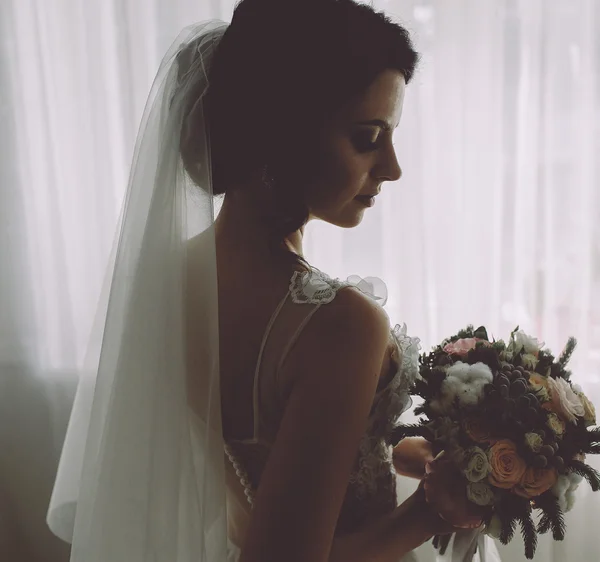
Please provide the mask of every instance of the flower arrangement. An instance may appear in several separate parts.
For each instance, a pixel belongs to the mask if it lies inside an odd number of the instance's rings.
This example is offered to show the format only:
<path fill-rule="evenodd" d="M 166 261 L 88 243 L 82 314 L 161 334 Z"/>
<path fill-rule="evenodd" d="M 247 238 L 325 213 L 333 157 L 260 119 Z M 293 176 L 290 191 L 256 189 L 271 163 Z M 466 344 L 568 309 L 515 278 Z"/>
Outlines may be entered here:
<path fill-rule="evenodd" d="M 575 338 L 570 338 L 558 360 L 538 341 L 517 328 L 511 334 L 508 344 L 503 341 L 490 341 L 484 326 L 475 330 L 470 326 L 420 357 L 420 377 L 414 385 L 413 393 L 425 399 L 415 412 L 424 416 L 417 425 L 399 425 L 394 431 L 392 445 L 409 436 L 422 436 L 432 442 L 434 454 L 444 453 L 463 475 L 468 499 L 485 510 L 484 531 L 506 544 L 511 540 L 519 522 L 524 540 L 526 558 L 533 558 L 537 544 L 537 534 L 551 531 L 555 540 L 563 540 L 565 531 L 563 514 L 573 507 L 575 490 L 584 478 L 595 492 L 600 488 L 600 474 L 585 462 L 585 454 L 600 454 L 600 429 L 596 425 L 594 406 L 579 387 L 571 382 L 571 374 L 566 367 L 576 346 Z M 540 517 L 536 526 L 532 518 L 533 510 L 539 510 Z"/>

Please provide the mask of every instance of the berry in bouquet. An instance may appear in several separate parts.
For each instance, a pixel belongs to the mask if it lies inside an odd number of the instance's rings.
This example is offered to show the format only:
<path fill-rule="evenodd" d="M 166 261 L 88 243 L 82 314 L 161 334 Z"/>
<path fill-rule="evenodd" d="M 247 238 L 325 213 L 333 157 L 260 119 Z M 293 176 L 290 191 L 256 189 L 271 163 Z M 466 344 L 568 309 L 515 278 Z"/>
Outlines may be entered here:
<path fill-rule="evenodd" d="M 575 490 L 584 478 L 595 492 L 600 488 L 600 474 L 586 463 L 586 454 L 600 454 L 600 428 L 596 428 L 595 409 L 580 387 L 573 383 L 567 365 L 577 343 L 571 337 L 560 357 L 556 358 L 536 340 L 517 328 L 510 336 L 509 342 L 489 340 L 486 329 L 469 327 L 420 357 L 420 375 L 412 392 L 425 400 L 414 412 L 423 416 L 418 424 L 397 426 L 391 444 L 409 436 L 423 436 L 432 443 L 435 455 L 442 453 L 462 474 L 468 499 L 485 511 L 484 531 L 506 545 L 512 538 L 518 525 L 524 538 L 526 558 L 534 558 L 538 533 L 551 532 L 554 540 L 563 540 L 565 532 L 564 514 L 573 507 Z"/>

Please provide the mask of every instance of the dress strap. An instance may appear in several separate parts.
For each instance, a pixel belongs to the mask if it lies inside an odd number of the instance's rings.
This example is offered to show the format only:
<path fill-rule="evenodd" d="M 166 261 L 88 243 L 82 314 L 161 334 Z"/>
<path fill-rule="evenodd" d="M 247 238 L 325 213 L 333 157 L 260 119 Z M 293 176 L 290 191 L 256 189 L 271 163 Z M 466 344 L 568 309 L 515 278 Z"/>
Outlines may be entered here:
<path fill-rule="evenodd" d="M 289 291 L 281 300 L 277 307 L 271 316 L 262 339 L 254 374 L 253 389 L 253 438 L 254 442 L 258 442 L 260 439 L 259 433 L 260 421 L 260 413 L 259 409 L 260 405 L 259 394 L 259 380 L 263 356 L 266 344 L 273 327 L 279 315 L 289 296 Z"/>

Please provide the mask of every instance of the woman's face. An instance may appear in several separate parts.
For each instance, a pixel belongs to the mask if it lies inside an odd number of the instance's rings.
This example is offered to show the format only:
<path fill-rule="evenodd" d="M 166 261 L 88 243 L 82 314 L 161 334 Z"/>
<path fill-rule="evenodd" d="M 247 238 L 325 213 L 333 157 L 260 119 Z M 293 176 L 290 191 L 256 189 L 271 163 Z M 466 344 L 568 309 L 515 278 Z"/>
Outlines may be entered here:
<path fill-rule="evenodd" d="M 405 82 L 403 75 L 399 71 L 387 70 L 380 74 L 361 98 L 341 111 L 322 134 L 322 157 L 318 177 L 307 186 L 306 199 L 311 219 L 317 218 L 340 227 L 350 228 L 359 224 L 366 209 L 376 203 L 376 196 L 380 193 L 383 182 L 399 180 L 401 173 L 392 142 L 392 135 L 400 120 L 404 100 Z"/>

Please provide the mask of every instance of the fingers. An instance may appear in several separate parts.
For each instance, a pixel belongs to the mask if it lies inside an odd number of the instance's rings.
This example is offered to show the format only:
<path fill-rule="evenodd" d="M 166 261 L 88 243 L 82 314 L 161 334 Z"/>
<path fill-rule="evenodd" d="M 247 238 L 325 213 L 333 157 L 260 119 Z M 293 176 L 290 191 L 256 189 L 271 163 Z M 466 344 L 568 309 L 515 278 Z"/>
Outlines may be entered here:
<path fill-rule="evenodd" d="M 464 486 L 458 485 L 455 475 L 448 471 L 436 471 L 433 464 L 428 462 L 425 468 L 426 473 L 423 482 L 426 502 L 437 512 L 442 519 L 455 527 L 469 529 L 481 526 L 483 521 L 482 510 L 469 502 L 464 491 Z"/>

